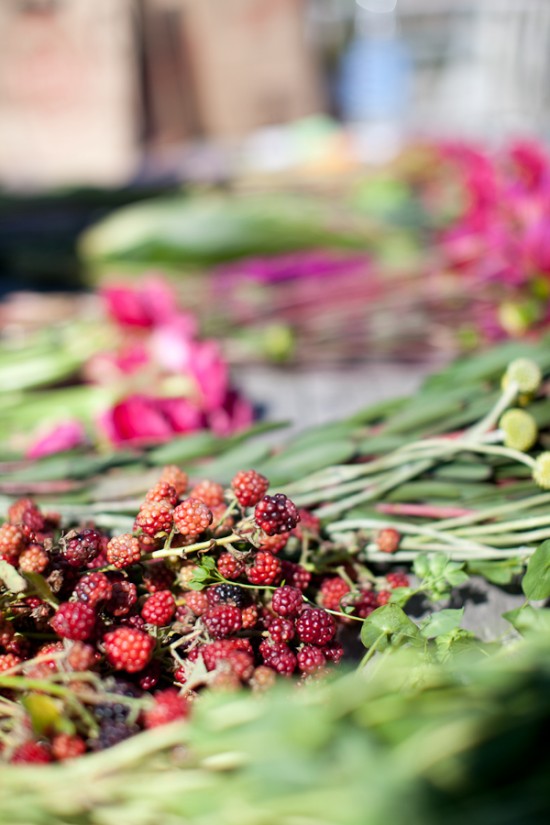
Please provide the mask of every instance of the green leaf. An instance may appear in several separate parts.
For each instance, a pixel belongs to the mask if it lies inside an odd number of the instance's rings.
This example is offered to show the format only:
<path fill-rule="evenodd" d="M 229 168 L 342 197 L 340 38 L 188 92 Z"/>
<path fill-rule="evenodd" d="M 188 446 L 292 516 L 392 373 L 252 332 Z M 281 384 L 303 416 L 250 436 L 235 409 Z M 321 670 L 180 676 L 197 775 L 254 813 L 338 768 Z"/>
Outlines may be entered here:
<path fill-rule="evenodd" d="M 420 635 L 418 627 L 404 612 L 398 605 L 391 603 L 376 609 L 364 622 L 361 631 L 361 640 L 364 646 L 369 648 L 376 644 L 379 649 L 384 649 L 390 645 L 398 645 L 406 641 L 413 641 L 418 639 Z"/>
<path fill-rule="evenodd" d="M 524 593 L 528 599 L 535 600 L 546 599 L 550 597 L 550 540 L 543 542 L 531 557 L 528 564 L 526 573 L 522 582 L 522 588 Z"/>
<path fill-rule="evenodd" d="M 27 580 L 31 585 L 34 592 L 42 599 L 52 606 L 57 607 L 59 603 L 49 585 L 41 574 L 32 572 L 33 573 L 26 573 L 25 576 Z"/>
<path fill-rule="evenodd" d="M 423 579 L 427 577 L 430 571 L 430 557 L 426 554 L 420 554 L 414 559 L 413 566 L 413 570 L 415 574 L 418 578 Z"/>
<path fill-rule="evenodd" d="M 46 695 L 36 693 L 32 693 L 27 696 L 23 697 L 21 701 L 29 715 L 34 732 L 39 736 L 45 733 L 53 730 L 57 730 L 62 722 L 62 709 L 56 700 Z"/>
<path fill-rule="evenodd" d="M 474 561 L 468 562 L 467 567 L 469 573 L 483 576 L 488 581 L 497 584 L 503 585 L 510 584 L 517 575 L 521 574 L 524 566 L 520 558 L 514 559 L 507 559 L 496 561 Z"/>
<path fill-rule="evenodd" d="M 466 583 L 470 578 L 463 568 L 463 563 L 455 562 L 449 562 L 444 572 L 445 579 L 451 587 L 456 587 Z"/>
<path fill-rule="evenodd" d="M 527 635 L 531 633 L 542 633 L 546 635 L 550 634 L 550 609 L 536 608 L 531 605 L 526 606 L 504 613 L 503 618 L 507 620 L 517 631 L 523 635 Z"/>
<path fill-rule="evenodd" d="M 435 638 L 449 633 L 460 626 L 464 612 L 464 608 L 459 609 L 444 609 L 430 615 L 422 624 L 420 632 L 427 638 Z"/>
<path fill-rule="evenodd" d="M 27 580 L 10 564 L 6 561 L 0 558 L 0 578 L 4 583 L 8 590 L 13 593 L 20 593 L 26 591 L 28 587 Z"/>

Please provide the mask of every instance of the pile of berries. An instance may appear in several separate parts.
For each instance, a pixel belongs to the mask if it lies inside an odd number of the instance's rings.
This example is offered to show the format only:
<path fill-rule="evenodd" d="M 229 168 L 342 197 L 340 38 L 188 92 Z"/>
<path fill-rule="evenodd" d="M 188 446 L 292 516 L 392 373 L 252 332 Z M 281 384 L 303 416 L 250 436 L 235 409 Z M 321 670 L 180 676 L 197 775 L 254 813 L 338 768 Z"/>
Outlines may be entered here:
<path fill-rule="evenodd" d="M 59 761 L 106 748 L 144 729 L 187 717 L 199 690 L 233 690 L 244 686 L 262 691 L 280 677 L 316 678 L 341 660 L 344 650 L 340 639 L 342 628 L 389 601 L 391 589 L 409 584 L 403 574 L 392 573 L 374 583 L 347 560 L 316 570 L 317 549 L 321 546 L 320 524 L 312 514 L 300 510 L 283 494 L 268 495 L 269 481 L 254 470 L 237 472 L 228 491 L 212 481 L 201 481 L 188 491 L 188 477 L 177 467 L 166 467 L 138 510 L 132 532 L 111 536 L 89 523 L 63 533 L 58 516 L 43 513 L 30 498 L 14 502 L 0 531 L 0 716 L 4 759 L 13 763 Z M 9 714 L 1 715 L 3 697 L 9 701 Z M 13 698 L 25 698 L 13 712 Z M 57 686 L 49 695 L 47 679 Z"/>

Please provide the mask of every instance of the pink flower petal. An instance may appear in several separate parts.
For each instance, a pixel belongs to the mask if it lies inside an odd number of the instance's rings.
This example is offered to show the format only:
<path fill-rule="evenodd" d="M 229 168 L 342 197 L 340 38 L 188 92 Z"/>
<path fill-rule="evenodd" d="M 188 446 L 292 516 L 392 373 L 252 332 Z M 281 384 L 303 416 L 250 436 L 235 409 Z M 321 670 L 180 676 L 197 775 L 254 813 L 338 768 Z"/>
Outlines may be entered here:
<path fill-rule="evenodd" d="M 83 425 L 77 420 L 71 420 L 54 425 L 48 432 L 38 437 L 31 445 L 26 452 L 26 457 L 30 459 L 37 459 L 49 455 L 73 449 L 86 443 L 87 439 Z"/>

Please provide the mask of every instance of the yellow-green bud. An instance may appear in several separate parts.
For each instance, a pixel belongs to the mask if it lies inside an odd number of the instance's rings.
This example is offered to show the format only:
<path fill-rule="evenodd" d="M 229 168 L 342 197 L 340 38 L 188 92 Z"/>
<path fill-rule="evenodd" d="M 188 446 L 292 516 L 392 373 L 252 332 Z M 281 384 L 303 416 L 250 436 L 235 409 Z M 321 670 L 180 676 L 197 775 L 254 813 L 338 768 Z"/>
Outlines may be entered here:
<path fill-rule="evenodd" d="M 533 479 L 542 489 L 550 489 L 550 452 L 542 452 L 537 458 L 533 472 Z"/>
<path fill-rule="evenodd" d="M 538 436 L 538 430 L 537 425 L 532 415 L 522 409 L 508 409 L 502 416 L 499 422 L 499 427 L 503 432 L 505 445 L 520 451 L 527 451 L 535 444 Z"/>
<path fill-rule="evenodd" d="M 542 378 L 541 370 L 535 362 L 530 359 L 524 358 L 519 358 L 510 363 L 503 377 L 502 385 L 505 389 L 512 381 L 517 384 L 519 392 L 530 394 L 536 392 L 540 385 Z"/>

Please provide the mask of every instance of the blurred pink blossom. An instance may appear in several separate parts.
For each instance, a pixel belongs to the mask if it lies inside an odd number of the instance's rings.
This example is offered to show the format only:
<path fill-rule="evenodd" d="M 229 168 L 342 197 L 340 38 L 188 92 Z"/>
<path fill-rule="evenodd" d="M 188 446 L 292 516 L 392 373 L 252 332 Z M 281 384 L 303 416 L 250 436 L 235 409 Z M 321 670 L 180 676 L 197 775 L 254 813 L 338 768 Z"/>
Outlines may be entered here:
<path fill-rule="evenodd" d="M 119 284 L 108 285 L 102 288 L 101 295 L 105 303 L 108 314 L 120 326 L 124 326 L 149 329 L 167 321 L 178 313 L 177 300 L 173 289 L 162 276 L 153 275 L 140 281 L 137 285 Z"/>
<path fill-rule="evenodd" d="M 84 428 L 80 421 L 75 419 L 59 423 L 54 426 L 48 431 L 39 436 L 31 445 L 26 452 L 26 457 L 30 459 L 38 459 L 59 452 L 70 450 L 85 444 L 87 440 Z"/>

